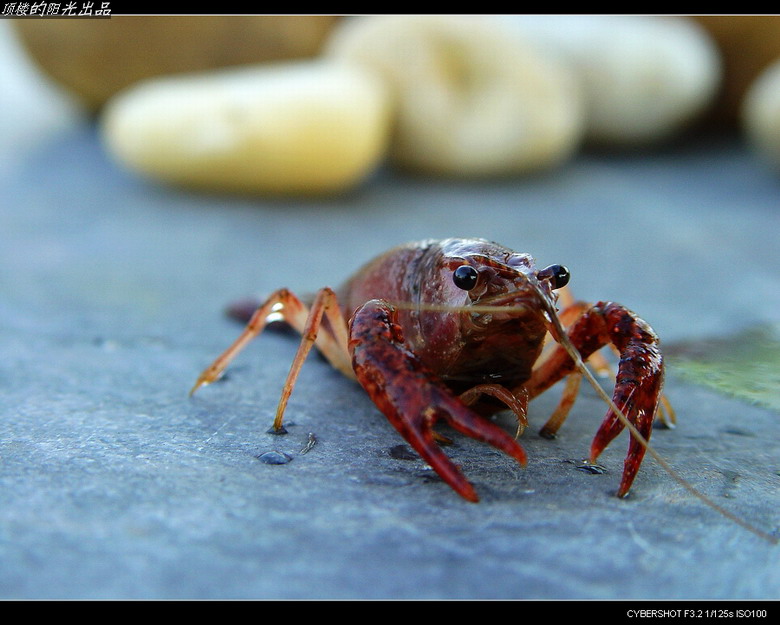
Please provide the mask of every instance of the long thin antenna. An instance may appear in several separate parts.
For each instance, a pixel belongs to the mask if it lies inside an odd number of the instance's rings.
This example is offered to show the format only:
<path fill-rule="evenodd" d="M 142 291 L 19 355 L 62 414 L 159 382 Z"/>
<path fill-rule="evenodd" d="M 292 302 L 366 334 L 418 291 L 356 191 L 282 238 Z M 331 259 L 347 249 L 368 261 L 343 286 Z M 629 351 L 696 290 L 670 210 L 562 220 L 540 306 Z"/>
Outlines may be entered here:
<path fill-rule="evenodd" d="M 722 515 L 763 539 L 773 544 L 778 544 L 778 538 L 756 527 L 724 508 L 702 493 L 675 471 L 667 461 L 655 450 L 630 421 L 603 389 L 591 372 L 585 365 L 577 349 L 571 342 L 557 316 L 553 313 L 550 320 L 559 335 L 558 342 L 562 345 L 574 362 L 576 366 L 588 380 L 591 385 L 635 438 L 667 473 L 691 494 Z"/>
<path fill-rule="evenodd" d="M 648 442 L 604 390 L 582 360 L 579 352 L 570 340 L 557 315 L 554 304 L 542 292 L 537 290 L 544 308 L 545 317 L 554 330 L 555 339 L 564 348 L 575 364 L 598 394 L 633 436 L 668 474 L 691 494 L 708 506 L 730 520 L 759 537 L 776 546 L 780 539 L 754 526 L 718 504 L 697 489 L 674 470 L 671 466 Z M 391 303 L 397 308 L 436 312 L 469 312 L 485 314 L 510 312 L 514 307 L 526 310 L 527 306 L 509 306 L 469 305 L 464 307 L 430 304 Z"/>

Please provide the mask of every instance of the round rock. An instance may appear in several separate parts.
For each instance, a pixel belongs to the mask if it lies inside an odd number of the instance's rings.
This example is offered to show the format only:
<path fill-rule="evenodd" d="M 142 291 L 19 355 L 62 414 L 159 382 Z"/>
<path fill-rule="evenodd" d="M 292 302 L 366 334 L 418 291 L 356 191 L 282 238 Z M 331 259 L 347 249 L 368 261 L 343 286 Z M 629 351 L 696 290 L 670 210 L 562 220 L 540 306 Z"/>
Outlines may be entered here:
<path fill-rule="evenodd" d="M 359 67 L 330 61 L 302 61 L 155 79 L 140 84 L 118 95 L 106 106 L 102 126 L 109 151 L 125 166 L 160 180 L 202 189 L 265 194 L 323 194 L 346 190 L 361 181 L 384 157 L 389 133 L 390 107 L 384 84 L 371 73 Z"/>
<path fill-rule="evenodd" d="M 780 172 L 780 58 L 765 69 L 751 87 L 745 97 L 742 109 L 742 120 L 749 142 L 769 164 Z"/>
<path fill-rule="evenodd" d="M 332 32 L 324 50 L 326 55 L 360 63 L 382 77 L 391 89 L 396 107 L 395 130 L 391 146 L 391 157 L 396 164 L 418 172 L 471 177 L 521 173 L 555 166 L 565 160 L 579 145 L 583 124 L 581 100 L 577 85 L 568 72 L 553 61 L 547 60 L 485 18 L 450 16 L 373 16 L 342 21 Z"/>
<path fill-rule="evenodd" d="M 539 50 L 567 64 L 582 83 L 587 109 L 587 138 L 590 143 L 614 147 L 642 147 L 659 143 L 672 137 L 703 113 L 712 103 L 721 80 L 721 65 L 716 46 L 707 33 L 695 22 L 681 17 L 667 18 L 660 17 L 584 15 L 570 16 L 523 15 L 496 17 L 502 24 L 524 40 L 532 40 Z"/>
<path fill-rule="evenodd" d="M 97 109 L 116 93 L 141 80 L 168 74 L 199 71 L 236 65 L 312 57 L 316 55 L 331 28 L 341 18 L 330 16 L 283 15 L 259 16 L 191 16 L 153 16 L 111 15 L 110 19 L 31 19 L 11 20 L 24 46 L 45 72 L 78 97 L 89 108 Z M 95 2 L 95 11 L 103 3 Z"/>

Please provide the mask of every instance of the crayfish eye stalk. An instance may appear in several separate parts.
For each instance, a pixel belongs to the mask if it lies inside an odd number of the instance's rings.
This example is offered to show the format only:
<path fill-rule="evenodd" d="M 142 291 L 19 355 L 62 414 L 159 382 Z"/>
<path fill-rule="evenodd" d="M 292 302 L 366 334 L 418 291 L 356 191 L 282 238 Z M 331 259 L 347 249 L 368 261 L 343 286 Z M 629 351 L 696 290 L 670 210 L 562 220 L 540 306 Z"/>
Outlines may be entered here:
<path fill-rule="evenodd" d="M 560 289 L 569 283 L 571 275 L 568 269 L 564 265 L 553 264 L 541 270 L 537 274 L 537 279 L 542 280 L 549 280 L 552 290 Z"/>

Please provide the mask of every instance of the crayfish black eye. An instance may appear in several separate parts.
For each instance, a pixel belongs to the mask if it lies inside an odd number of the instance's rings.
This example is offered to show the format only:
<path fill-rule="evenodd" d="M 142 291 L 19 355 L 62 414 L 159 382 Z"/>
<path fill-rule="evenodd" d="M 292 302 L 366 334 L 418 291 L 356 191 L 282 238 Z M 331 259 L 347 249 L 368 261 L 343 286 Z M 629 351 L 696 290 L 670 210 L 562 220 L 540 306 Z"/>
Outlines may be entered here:
<path fill-rule="evenodd" d="M 565 266 L 559 265 L 552 265 L 538 272 L 537 277 L 540 279 L 546 279 L 550 280 L 552 289 L 558 289 L 567 285 L 570 279 L 570 272 Z"/>
<path fill-rule="evenodd" d="M 469 265 L 462 265 L 455 270 L 453 274 L 453 283 L 459 288 L 467 291 L 472 289 L 476 286 L 479 276 L 477 270 Z"/>

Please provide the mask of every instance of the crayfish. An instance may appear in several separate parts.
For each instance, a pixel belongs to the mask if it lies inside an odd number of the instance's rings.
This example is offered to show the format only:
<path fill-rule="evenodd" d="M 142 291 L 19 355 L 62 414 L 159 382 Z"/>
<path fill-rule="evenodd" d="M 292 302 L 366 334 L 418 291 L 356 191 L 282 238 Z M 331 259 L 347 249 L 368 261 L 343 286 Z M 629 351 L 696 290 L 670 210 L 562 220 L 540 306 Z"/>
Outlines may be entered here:
<path fill-rule="evenodd" d="M 517 417 L 519 434 L 527 427 L 527 403 L 561 379 L 568 378 L 558 406 L 540 434 L 552 438 L 564 421 L 577 394 L 581 376 L 589 374 L 582 361 L 598 357 L 600 348 L 610 345 L 620 356 L 613 395 L 606 415 L 591 444 L 589 460 L 593 464 L 608 444 L 627 426 L 632 433 L 617 496 L 626 497 L 642 462 L 656 414 L 674 420 L 669 406 L 664 411 L 662 391 L 664 368 L 657 335 L 645 321 L 620 304 L 605 301 L 592 305 L 572 300 L 557 313 L 558 292 L 565 292 L 570 275 L 567 268 L 557 264 L 538 270 L 532 257 L 483 239 L 451 239 L 416 242 L 396 247 L 368 263 L 337 291 L 325 286 L 307 303 L 285 288 L 276 291 L 256 308 L 239 338 L 200 375 L 191 392 L 218 379 L 231 360 L 251 340 L 261 333 L 269 320 L 283 320 L 301 334 L 302 339 L 282 391 L 273 428 L 282 433 L 284 411 L 303 362 L 314 345 L 330 363 L 348 377 L 357 380 L 395 428 L 444 481 L 466 500 L 478 501 L 476 490 L 438 444 L 448 440 L 433 429 L 440 419 L 459 432 L 494 446 L 525 465 L 527 455 L 514 436 L 489 419 L 490 415 L 509 408 Z M 548 335 L 555 341 L 546 349 Z"/>

